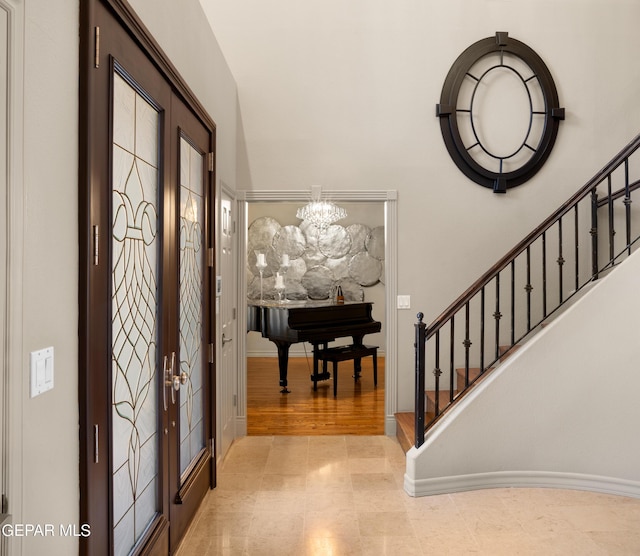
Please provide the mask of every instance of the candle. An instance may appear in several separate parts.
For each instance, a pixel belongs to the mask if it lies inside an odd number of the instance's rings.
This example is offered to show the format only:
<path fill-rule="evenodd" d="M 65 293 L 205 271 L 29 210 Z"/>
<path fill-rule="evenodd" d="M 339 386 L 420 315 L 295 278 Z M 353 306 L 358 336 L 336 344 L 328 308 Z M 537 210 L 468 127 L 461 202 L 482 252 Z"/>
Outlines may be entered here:
<path fill-rule="evenodd" d="M 275 288 L 278 289 L 284 288 L 284 281 L 283 276 L 279 273 L 277 273 L 276 276 L 275 284 Z"/>
<path fill-rule="evenodd" d="M 288 266 L 290 261 L 289 260 L 289 255 L 285 253 L 285 254 L 282 255 L 282 265 L 284 266 Z"/>
<path fill-rule="evenodd" d="M 264 253 L 258 253 L 257 256 L 257 265 L 260 266 L 266 266 L 266 257 Z"/>

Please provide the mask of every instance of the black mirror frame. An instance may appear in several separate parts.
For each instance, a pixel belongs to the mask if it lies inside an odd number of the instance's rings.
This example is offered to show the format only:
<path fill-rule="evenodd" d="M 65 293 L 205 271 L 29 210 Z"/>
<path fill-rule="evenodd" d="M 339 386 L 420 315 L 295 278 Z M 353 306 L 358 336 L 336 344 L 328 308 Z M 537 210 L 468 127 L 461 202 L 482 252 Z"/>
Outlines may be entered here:
<path fill-rule="evenodd" d="M 505 193 L 508 189 L 524 183 L 536 174 L 546 161 L 554 145 L 558 133 L 559 123 L 565 116 L 565 110 L 559 106 L 558 94 L 552 77 L 546 65 L 539 55 L 524 43 L 508 36 L 508 32 L 497 32 L 495 36 L 483 39 L 471 45 L 456 59 L 445 80 L 441 94 L 440 103 L 436 105 L 436 116 L 439 117 L 442 135 L 447 149 L 454 162 L 463 173 L 473 181 L 498 193 Z M 456 117 L 458 98 L 463 81 L 468 76 L 471 69 L 480 59 L 494 53 L 508 53 L 521 59 L 532 71 L 537 78 L 543 95 L 545 108 L 543 133 L 536 148 L 526 145 L 535 153 L 528 161 L 518 168 L 508 172 L 496 172 L 483 167 L 468 153 L 468 149 L 464 144 L 459 131 Z"/>

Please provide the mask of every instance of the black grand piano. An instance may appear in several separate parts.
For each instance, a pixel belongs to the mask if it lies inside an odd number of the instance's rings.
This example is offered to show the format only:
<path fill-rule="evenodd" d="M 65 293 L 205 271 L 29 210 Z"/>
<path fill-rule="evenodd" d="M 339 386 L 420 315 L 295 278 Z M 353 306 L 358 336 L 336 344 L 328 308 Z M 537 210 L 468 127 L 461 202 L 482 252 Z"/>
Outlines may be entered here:
<path fill-rule="evenodd" d="M 372 319 L 372 302 L 346 302 L 342 304 L 333 303 L 326 301 L 292 301 L 281 303 L 264 301 L 256 304 L 248 303 L 247 330 L 261 332 L 262 336 L 269 339 L 277 345 L 281 392 L 288 393 L 287 384 L 288 356 L 291 343 L 308 342 L 312 344 L 314 349 L 314 380 L 324 380 L 330 378 L 325 368 L 322 374 L 317 373 L 317 356 L 318 348 L 337 338 L 352 337 L 354 346 L 361 346 L 363 337 L 368 334 L 379 332 L 381 328 L 381 323 Z"/>

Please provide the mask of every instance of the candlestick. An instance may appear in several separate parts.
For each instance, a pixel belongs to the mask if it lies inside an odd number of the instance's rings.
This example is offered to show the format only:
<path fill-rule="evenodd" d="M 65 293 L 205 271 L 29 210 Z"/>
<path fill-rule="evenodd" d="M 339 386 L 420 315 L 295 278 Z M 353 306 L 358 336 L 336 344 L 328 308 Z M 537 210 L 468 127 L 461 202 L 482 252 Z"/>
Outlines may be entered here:
<path fill-rule="evenodd" d="M 279 273 L 277 273 L 276 276 L 275 283 L 275 287 L 278 297 L 279 302 L 283 302 L 283 294 L 285 289 L 284 280 L 283 276 Z"/>
<path fill-rule="evenodd" d="M 264 253 L 256 251 L 256 266 L 258 269 L 260 277 L 260 298 L 261 304 L 263 301 L 263 276 L 264 270 L 267 266 L 266 257 Z"/>
<path fill-rule="evenodd" d="M 290 267 L 290 256 L 286 253 L 282 255 L 281 262 L 281 268 L 283 279 L 283 287 L 282 285 L 284 291 L 283 302 L 288 302 L 286 294 L 285 282 L 284 281 L 286 277 L 287 272 Z"/>

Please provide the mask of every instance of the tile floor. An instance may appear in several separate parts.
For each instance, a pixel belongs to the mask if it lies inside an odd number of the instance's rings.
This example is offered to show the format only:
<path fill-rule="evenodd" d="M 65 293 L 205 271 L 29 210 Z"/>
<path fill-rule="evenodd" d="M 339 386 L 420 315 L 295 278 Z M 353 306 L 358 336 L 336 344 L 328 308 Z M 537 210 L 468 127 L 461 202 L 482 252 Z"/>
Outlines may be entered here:
<path fill-rule="evenodd" d="M 404 455 L 396 439 L 382 436 L 250 436 L 235 442 L 218 472 L 218 488 L 208 493 L 179 551 L 178 556 L 243 555 L 294 556 L 401 555 L 534 555 L 539 556 L 640 555 L 640 499 L 567 490 L 503 488 L 418 498 L 409 497 L 403 490 Z"/>

